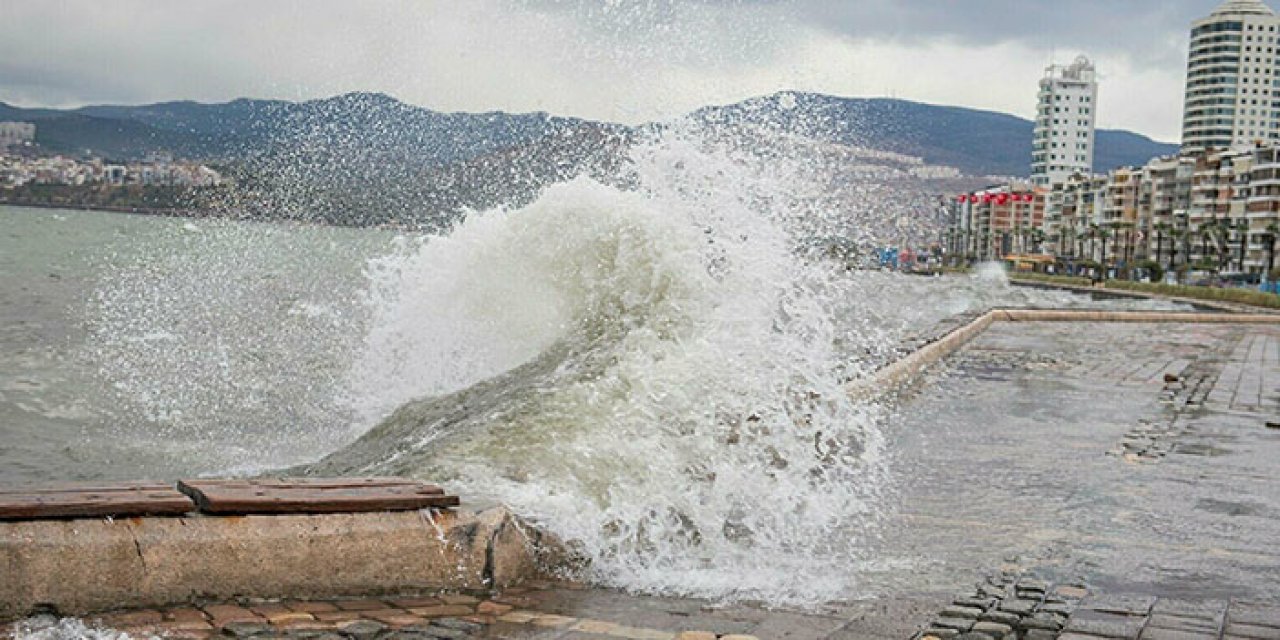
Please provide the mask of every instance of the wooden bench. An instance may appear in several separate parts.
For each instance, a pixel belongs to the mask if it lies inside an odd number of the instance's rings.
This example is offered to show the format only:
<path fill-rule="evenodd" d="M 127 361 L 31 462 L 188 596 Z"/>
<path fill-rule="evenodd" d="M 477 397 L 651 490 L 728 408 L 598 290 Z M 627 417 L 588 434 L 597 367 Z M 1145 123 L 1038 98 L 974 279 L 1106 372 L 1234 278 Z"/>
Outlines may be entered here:
<path fill-rule="evenodd" d="M 51 518 L 181 515 L 195 510 L 195 503 L 168 484 L 131 482 L 64 483 L 26 486 L 0 486 L 0 520 Z"/>
<path fill-rule="evenodd" d="M 257 479 L 219 479 L 183 480 L 176 486 L 151 482 L 111 482 L 69 483 L 0 487 L 0 520 L 94 517 L 174 516 L 197 511 L 213 515 L 350 513 L 456 507 L 461 503 L 457 496 L 446 495 L 440 487 L 419 481 L 400 478 L 261 478 Z"/>
<path fill-rule="evenodd" d="M 236 480 L 184 480 L 178 483 L 178 489 L 196 502 L 202 512 L 213 514 L 332 513 L 406 510 L 459 506 L 459 498 L 445 494 L 441 487 L 417 481 L 399 478 L 340 478 L 328 479 L 306 478 L 260 478 Z"/>

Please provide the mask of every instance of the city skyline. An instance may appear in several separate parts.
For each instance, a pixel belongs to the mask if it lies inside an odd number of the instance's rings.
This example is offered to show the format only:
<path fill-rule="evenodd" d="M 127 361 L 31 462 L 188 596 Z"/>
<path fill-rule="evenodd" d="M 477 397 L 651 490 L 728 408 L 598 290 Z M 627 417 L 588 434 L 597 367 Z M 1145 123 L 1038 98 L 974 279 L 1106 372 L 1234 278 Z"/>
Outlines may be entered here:
<path fill-rule="evenodd" d="M 788 89 L 854 96 L 883 96 L 993 110 L 1034 119 L 1037 82 L 1048 62 L 1066 63 L 1082 52 L 1095 61 L 1103 86 L 1096 126 L 1133 130 L 1170 143 L 1179 141 L 1189 25 L 1218 7 L 1220 0 L 1189 0 L 1118 7 L 1098 1 L 1038 6 L 1034 12 L 1011 0 L 989 0 L 960 7 L 923 2 L 828 3 L 814 0 L 721 2 L 553 3 L 491 0 L 459 6 L 433 3 L 361 5 L 282 2 L 264 6 L 234 1 L 176 8 L 148 0 L 135 0 L 102 7 L 89 3 L 35 3 L 6 7 L 0 38 L 0 100 L 18 105 L 63 107 L 97 103 L 137 104 L 178 99 L 221 101 L 241 97 L 304 99 L 360 90 L 384 92 L 421 106 L 444 111 L 538 111 L 631 123 L 674 116 L 697 107 Z"/>

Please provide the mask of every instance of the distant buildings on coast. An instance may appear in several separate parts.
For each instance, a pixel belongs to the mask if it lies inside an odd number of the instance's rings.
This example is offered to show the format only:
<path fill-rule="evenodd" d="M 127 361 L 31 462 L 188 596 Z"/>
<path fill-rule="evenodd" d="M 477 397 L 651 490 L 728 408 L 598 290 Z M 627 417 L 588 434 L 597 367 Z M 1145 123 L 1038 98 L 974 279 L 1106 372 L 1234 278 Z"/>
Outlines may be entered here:
<path fill-rule="evenodd" d="M 36 129 L 35 124 L 23 122 L 12 122 L 0 121 L 0 152 L 5 152 L 12 148 L 29 145 L 34 142 Z"/>
<path fill-rule="evenodd" d="M 75 158 L 58 155 L 48 156 L 30 152 L 36 135 L 36 125 L 22 122 L 0 122 L 0 188 L 9 190 L 32 185 L 84 186 L 89 185 L 122 186 L 135 185 L 197 187 L 219 186 L 224 180 L 218 171 L 202 164 L 177 160 L 165 154 L 153 154 L 138 162 L 116 163 L 95 157 Z"/>
<path fill-rule="evenodd" d="M 944 247 L 953 256 L 985 261 L 1013 254 L 1043 254 L 1065 263 L 1090 263 L 1121 268 L 1157 263 L 1161 268 L 1201 269 L 1259 275 L 1275 269 L 1280 235 L 1280 61 L 1280 18 L 1260 0 L 1228 0 L 1209 16 L 1192 22 L 1186 81 L 1181 154 L 1152 160 L 1142 167 L 1123 167 L 1098 176 L 1092 170 L 1097 85 L 1094 66 L 1083 56 L 1067 67 L 1050 66 L 1040 84 L 1029 181 L 1003 184 L 949 198 L 950 224 L 944 234 Z"/>

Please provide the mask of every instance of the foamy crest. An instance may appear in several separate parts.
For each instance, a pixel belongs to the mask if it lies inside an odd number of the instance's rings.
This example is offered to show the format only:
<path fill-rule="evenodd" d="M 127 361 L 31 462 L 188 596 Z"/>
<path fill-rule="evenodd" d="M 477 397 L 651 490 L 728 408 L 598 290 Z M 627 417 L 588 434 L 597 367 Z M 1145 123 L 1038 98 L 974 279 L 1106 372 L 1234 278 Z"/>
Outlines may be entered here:
<path fill-rule="evenodd" d="M 812 603 L 851 593 L 859 554 L 856 540 L 873 529 L 880 447 L 874 407 L 855 405 L 841 390 L 854 346 L 834 314 L 845 307 L 842 267 L 804 259 L 793 226 L 803 200 L 785 185 L 808 190 L 802 167 L 788 172 L 751 162 L 713 145 L 679 139 L 657 141 L 633 154 L 635 189 L 624 190 L 581 179 L 552 187 L 530 207 L 473 215 L 446 238 L 435 238 L 374 265 L 374 326 L 354 381 L 365 415 L 394 414 L 355 446 L 330 457 L 316 470 L 408 473 L 444 479 L 465 495 L 502 501 L 561 536 L 590 559 L 585 578 L 623 588 L 724 598 L 760 598 L 776 603 Z"/>

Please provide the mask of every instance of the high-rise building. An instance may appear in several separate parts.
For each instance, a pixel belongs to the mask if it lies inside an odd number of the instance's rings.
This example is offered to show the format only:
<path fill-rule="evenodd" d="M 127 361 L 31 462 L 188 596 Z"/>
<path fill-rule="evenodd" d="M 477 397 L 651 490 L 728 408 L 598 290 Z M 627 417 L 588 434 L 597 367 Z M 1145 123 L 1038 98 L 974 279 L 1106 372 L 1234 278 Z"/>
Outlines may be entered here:
<path fill-rule="evenodd" d="M 1097 88 L 1095 67 L 1083 54 L 1070 65 L 1049 65 L 1039 84 L 1037 115 L 1034 129 L 1031 180 L 1035 185 L 1044 186 L 1063 182 L 1074 174 L 1091 175 L 1093 166 Z"/>
<path fill-rule="evenodd" d="M 1262 0 L 1228 0 L 1209 16 L 1192 23 L 1185 92 L 1182 146 L 1184 151 L 1194 153 L 1280 139 L 1280 77 L 1276 61 L 1280 53 L 1280 19 Z"/>

